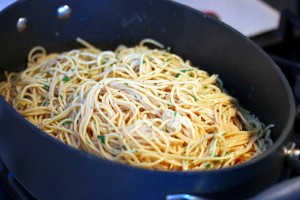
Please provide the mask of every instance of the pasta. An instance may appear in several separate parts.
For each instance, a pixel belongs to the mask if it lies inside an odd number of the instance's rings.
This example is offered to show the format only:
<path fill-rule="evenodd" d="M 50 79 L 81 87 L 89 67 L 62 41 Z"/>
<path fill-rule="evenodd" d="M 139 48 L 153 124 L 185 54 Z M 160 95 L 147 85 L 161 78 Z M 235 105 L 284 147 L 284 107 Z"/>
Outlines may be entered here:
<path fill-rule="evenodd" d="M 51 136 L 70 146 L 96 155 L 109 160 L 125 163 L 144 168 L 159 170 L 181 171 L 218 169 L 242 163 L 260 154 L 272 145 L 270 125 L 266 126 L 248 111 L 239 106 L 238 101 L 227 93 L 217 75 L 209 75 L 206 71 L 193 67 L 189 61 L 185 61 L 177 55 L 169 52 L 164 46 L 156 41 L 149 39 L 142 40 L 139 45 L 132 47 L 121 45 L 114 51 L 102 51 L 78 37 L 77 41 L 85 47 L 58 54 L 59 53 L 47 54 L 45 49 L 39 46 L 34 48 L 29 52 L 27 69 L 18 73 L 6 73 L 6 81 L 0 82 L 0 94 L 23 116 L 32 123 Z M 147 44 L 155 45 L 157 48 L 148 48 Z"/>

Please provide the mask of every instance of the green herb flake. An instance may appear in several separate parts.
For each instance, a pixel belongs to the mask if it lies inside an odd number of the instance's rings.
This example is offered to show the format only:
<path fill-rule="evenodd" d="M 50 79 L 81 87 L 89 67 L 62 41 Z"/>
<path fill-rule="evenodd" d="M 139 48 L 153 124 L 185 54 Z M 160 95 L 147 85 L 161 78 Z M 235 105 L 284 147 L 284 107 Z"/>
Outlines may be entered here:
<path fill-rule="evenodd" d="M 70 78 L 69 77 L 65 75 L 62 80 L 65 84 L 66 82 L 70 81 Z"/>
<path fill-rule="evenodd" d="M 127 86 L 128 86 L 128 83 L 123 83 Z"/>
<path fill-rule="evenodd" d="M 159 129 L 164 132 L 165 132 L 165 129 L 163 128 Z"/>
<path fill-rule="evenodd" d="M 184 73 L 189 71 L 193 71 L 195 69 L 189 69 L 185 70 L 182 70 L 180 71 Z"/>
<path fill-rule="evenodd" d="M 205 166 L 205 168 L 211 168 L 211 164 L 210 163 L 206 163 Z"/>
<path fill-rule="evenodd" d="M 206 89 L 209 87 L 205 86 L 202 88 Z"/>
<path fill-rule="evenodd" d="M 188 74 L 190 75 L 188 76 L 193 77 L 193 74 L 191 73 Z"/>
<path fill-rule="evenodd" d="M 177 78 L 182 74 L 178 73 L 174 76 Z"/>
<path fill-rule="evenodd" d="M 171 51 L 171 47 L 169 46 L 166 48 L 166 52 L 170 53 Z"/>
<path fill-rule="evenodd" d="M 103 135 L 99 135 L 96 137 L 100 140 L 101 140 L 102 143 L 105 144 L 105 136 Z"/>
<path fill-rule="evenodd" d="M 58 96 L 62 99 L 63 99 L 63 96 L 61 95 Z"/>
<path fill-rule="evenodd" d="M 176 117 L 177 116 L 177 112 L 174 112 L 174 116 Z"/>
<path fill-rule="evenodd" d="M 44 101 L 42 104 L 42 106 L 45 106 L 49 103 L 45 101 Z"/>
<path fill-rule="evenodd" d="M 70 125 L 72 122 L 73 124 L 72 120 L 68 120 L 63 123 L 65 125 Z"/>
<path fill-rule="evenodd" d="M 170 62 L 171 60 L 171 58 L 167 58 L 166 62 Z"/>
<path fill-rule="evenodd" d="M 49 85 L 44 84 L 43 89 L 47 91 L 49 91 L 50 87 Z"/>
<path fill-rule="evenodd" d="M 192 96 L 195 101 L 197 101 L 199 99 L 193 95 L 194 96 Z"/>
<path fill-rule="evenodd" d="M 144 64 L 147 62 L 143 59 L 142 62 Z"/>
<path fill-rule="evenodd" d="M 132 151 L 133 153 L 137 153 L 139 151 L 137 149 L 133 149 Z"/>

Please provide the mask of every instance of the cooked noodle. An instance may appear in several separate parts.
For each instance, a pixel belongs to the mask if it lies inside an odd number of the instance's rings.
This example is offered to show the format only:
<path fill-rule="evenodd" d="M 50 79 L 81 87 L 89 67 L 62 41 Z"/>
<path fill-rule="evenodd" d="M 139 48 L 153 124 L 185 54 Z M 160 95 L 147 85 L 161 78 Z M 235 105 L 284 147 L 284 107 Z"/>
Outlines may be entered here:
<path fill-rule="evenodd" d="M 273 125 L 266 126 L 253 115 L 239 106 L 237 100 L 225 92 L 217 75 L 210 75 L 205 71 L 192 67 L 190 62 L 168 52 L 158 42 L 148 39 L 143 40 L 138 46 L 132 47 L 120 46 L 114 51 L 101 51 L 80 38 L 77 41 L 86 47 L 59 54 L 46 54 L 46 50 L 42 47 L 36 47 L 31 50 L 28 56 L 28 68 L 20 73 L 6 73 L 6 81 L 0 84 L 0 94 L 25 118 L 51 136 L 73 147 L 99 156 L 103 158 L 145 168 L 160 170 L 202 170 L 223 168 L 244 162 L 262 153 L 273 143 L 270 137 L 270 129 Z M 151 49 L 144 45 L 148 43 L 155 45 L 160 49 Z"/>

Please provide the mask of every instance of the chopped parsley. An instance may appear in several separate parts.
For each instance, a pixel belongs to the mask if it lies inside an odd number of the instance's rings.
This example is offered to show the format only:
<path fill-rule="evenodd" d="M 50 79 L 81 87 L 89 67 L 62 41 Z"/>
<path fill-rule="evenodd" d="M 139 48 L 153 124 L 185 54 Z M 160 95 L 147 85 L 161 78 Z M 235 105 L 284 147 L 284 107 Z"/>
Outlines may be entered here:
<path fill-rule="evenodd" d="M 191 73 L 188 74 L 190 75 L 188 76 L 193 77 L 193 74 Z"/>
<path fill-rule="evenodd" d="M 103 135 L 99 135 L 96 137 L 100 140 L 101 140 L 102 143 L 105 144 L 105 136 Z"/>
<path fill-rule="evenodd" d="M 65 125 L 70 125 L 72 122 L 72 120 L 68 120 L 63 123 Z"/>
<path fill-rule="evenodd" d="M 123 83 L 127 86 L 128 86 L 128 83 Z"/>
<path fill-rule="evenodd" d="M 65 84 L 66 82 L 70 81 L 70 78 L 69 77 L 65 75 L 62 80 Z"/>
<path fill-rule="evenodd" d="M 50 87 L 49 85 L 44 84 L 43 89 L 47 91 L 49 91 Z"/>
<path fill-rule="evenodd" d="M 131 152 L 136 153 L 139 151 L 137 149 L 132 149 L 134 150 Z"/>
<path fill-rule="evenodd" d="M 165 49 L 167 50 L 165 51 L 170 53 L 171 51 L 171 47 L 169 46 Z"/>
<path fill-rule="evenodd" d="M 167 58 L 166 62 L 170 62 L 171 60 L 171 58 Z"/>
<path fill-rule="evenodd" d="M 193 71 L 195 69 L 189 69 L 185 70 L 182 70 L 180 71 L 184 73 L 189 71 Z"/>
<path fill-rule="evenodd" d="M 146 63 L 144 59 L 143 58 L 142 62 L 144 65 Z"/>
<path fill-rule="evenodd" d="M 193 95 L 194 96 L 192 96 L 195 101 L 197 101 L 199 99 Z"/>
<path fill-rule="evenodd" d="M 177 78 L 182 74 L 178 73 L 174 76 Z"/>
<path fill-rule="evenodd" d="M 44 101 L 42 104 L 42 106 L 45 106 L 49 103 L 45 101 Z"/>
<path fill-rule="evenodd" d="M 211 168 L 211 164 L 210 163 L 206 163 L 205 166 L 205 168 Z"/>

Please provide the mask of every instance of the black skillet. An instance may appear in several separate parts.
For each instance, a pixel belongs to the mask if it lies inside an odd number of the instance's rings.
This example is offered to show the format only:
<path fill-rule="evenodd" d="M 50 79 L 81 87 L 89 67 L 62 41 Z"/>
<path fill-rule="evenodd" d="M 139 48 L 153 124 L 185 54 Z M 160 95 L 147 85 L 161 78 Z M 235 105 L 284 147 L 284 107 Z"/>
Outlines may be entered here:
<path fill-rule="evenodd" d="M 143 1 L 135 0 L 89 0 L 85 1 L 67 0 L 61 1 L 30 0 L 18 2 L 0 14 L 0 71 L 18 71 L 24 69 L 28 52 L 33 46 L 42 45 L 50 52 L 59 52 L 74 48 L 75 38 L 79 36 L 103 49 L 112 49 L 121 44 L 134 45 L 144 38 L 153 38 L 168 46 L 172 46 L 172 51 L 185 58 L 192 60 L 195 65 L 211 73 L 219 74 L 226 88 L 240 101 L 241 105 L 255 113 L 266 124 L 275 123 L 271 136 L 275 142 L 271 148 L 261 155 L 244 164 L 224 169 L 201 172 L 165 172 L 142 169 L 105 160 L 72 148 L 57 141 L 29 123 L 0 97 L 0 157 L 21 184 L 35 197 L 39 199 L 173 199 L 192 199 L 193 195 L 197 197 L 231 199 L 251 197 L 278 182 L 288 151 L 292 155 L 294 151 L 290 151 L 290 141 L 295 114 L 295 107 L 292 93 L 287 81 L 278 66 L 259 48 L 248 39 L 220 22 L 211 19 L 198 11 L 182 6 L 170 1 L 148 0 Z M 64 5 L 68 5 L 72 12 L 62 9 L 58 17 L 57 9 Z M 190 194 L 183 196 L 175 196 L 178 194 Z"/>

